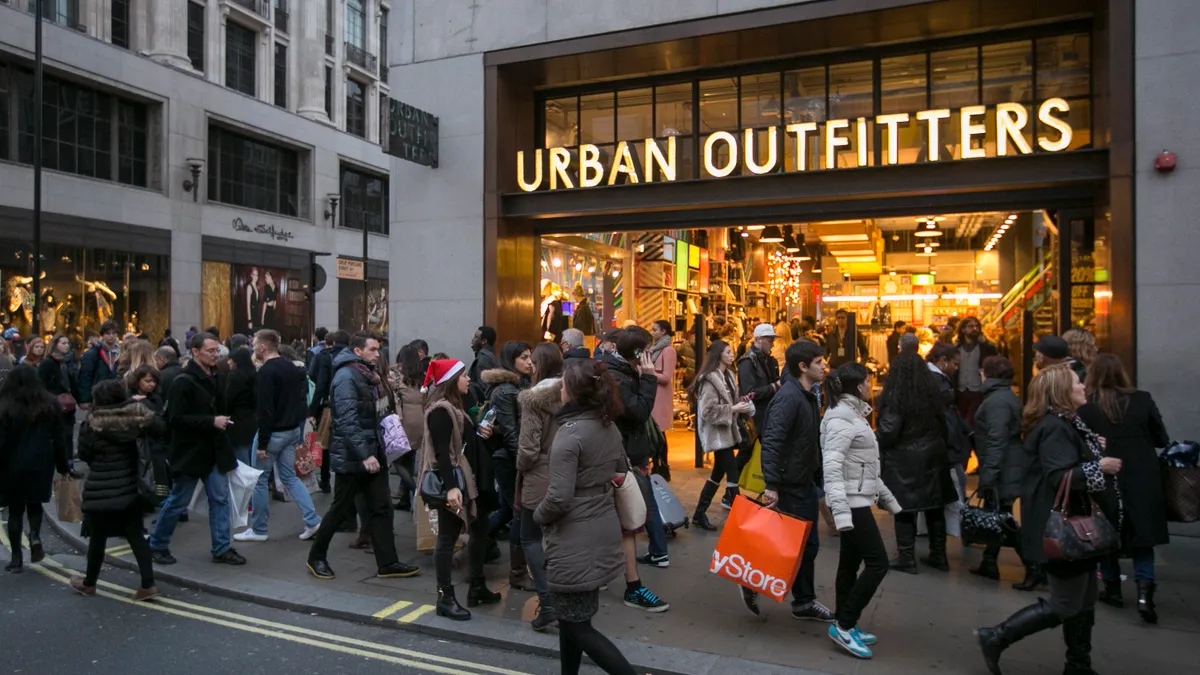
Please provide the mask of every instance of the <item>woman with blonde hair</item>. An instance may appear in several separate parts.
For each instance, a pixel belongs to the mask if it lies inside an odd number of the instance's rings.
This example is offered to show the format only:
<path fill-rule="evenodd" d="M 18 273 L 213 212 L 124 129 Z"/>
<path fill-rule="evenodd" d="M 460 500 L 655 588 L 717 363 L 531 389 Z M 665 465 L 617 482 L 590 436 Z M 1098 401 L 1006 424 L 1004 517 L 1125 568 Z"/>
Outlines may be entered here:
<path fill-rule="evenodd" d="M 1098 354 L 1098 350 L 1095 338 L 1090 332 L 1083 328 L 1073 327 L 1063 333 L 1062 338 L 1067 342 L 1070 358 L 1069 365 L 1079 378 L 1081 382 L 1086 382 L 1088 369 Z"/>
<path fill-rule="evenodd" d="M 1105 455 L 1105 441 L 1088 427 L 1076 411 L 1087 403 L 1085 388 L 1069 365 L 1059 364 L 1042 370 L 1030 383 L 1027 403 L 1023 410 L 1024 447 L 1031 460 L 1022 482 L 1022 554 L 1031 562 L 1043 564 L 1049 578 L 1050 596 L 1018 611 L 997 626 L 979 628 L 976 632 L 986 665 L 994 675 L 1000 674 L 999 660 L 1004 650 L 1021 639 L 1062 624 L 1067 653 L 1066 675 L 1091 675 L 1091 638 L 1097 594 L 1096 564 L 1102 555 L 1081 560 L 1048 560 L 1041 544 L 1062 480 L 1066 479 L 1068 507 L 1075 513 L 1085 512 L 1088 503 L 1095 503 L 1110 523 L 1120 530 L 1120 498 L 1115 488 L 1115 477 L 1122 469 L 1122 460 Z"/>
<path fill-rule="evenodd" d="M 148 341 L 137 339 L 126 341 L 120 344 L 117 367 L 118 377 L 126 377 L 143 365 L 157 368 L 154 358 L 154 348 Z M 131 387 L 135 386 L 137 382 L 126 382 L 127 386 Z"/>

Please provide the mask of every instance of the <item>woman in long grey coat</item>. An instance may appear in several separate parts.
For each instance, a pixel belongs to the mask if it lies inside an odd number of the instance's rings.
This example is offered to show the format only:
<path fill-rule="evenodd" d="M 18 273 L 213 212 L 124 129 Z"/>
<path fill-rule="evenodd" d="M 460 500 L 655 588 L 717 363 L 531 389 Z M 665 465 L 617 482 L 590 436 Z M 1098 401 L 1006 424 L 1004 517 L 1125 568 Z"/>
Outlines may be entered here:
<path fill-rule="evenodd" d="M 612 422 L 619 412 L 615 384 L 603 362 L 579 359 L 568 362 L 563 374 L 562 407 L 557 416 L 559 427 L 552 446 L 548 492 L 534 513 L 534 521 L 542 527 L 548 590 L 559 623 L 561 672 L 565 675 L 578 674 L 584 652 L 606 672 L 632 675 L 635 671 L 616 646 L 593 627 L 590 621 L 599 608 L 599 588 L 623 573 L 622 532 L 615 505 L 613 479 L 624 476 L 627 465 L 620 433 Z"/>

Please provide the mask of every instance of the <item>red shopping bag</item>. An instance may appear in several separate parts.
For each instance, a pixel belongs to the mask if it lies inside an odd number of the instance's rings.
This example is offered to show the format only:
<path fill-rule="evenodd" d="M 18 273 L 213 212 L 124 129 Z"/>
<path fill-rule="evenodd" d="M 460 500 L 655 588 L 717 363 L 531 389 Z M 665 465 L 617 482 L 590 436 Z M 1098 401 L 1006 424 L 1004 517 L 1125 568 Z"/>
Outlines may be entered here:
<path fill-rule="evenodd" d="M 711 572 L 780 602 L 784 601 L 800 566 L 806 542 L 813 523 L 795 518 L 767 508 L 739 495 L 735 499 L 712 557 Z"/>

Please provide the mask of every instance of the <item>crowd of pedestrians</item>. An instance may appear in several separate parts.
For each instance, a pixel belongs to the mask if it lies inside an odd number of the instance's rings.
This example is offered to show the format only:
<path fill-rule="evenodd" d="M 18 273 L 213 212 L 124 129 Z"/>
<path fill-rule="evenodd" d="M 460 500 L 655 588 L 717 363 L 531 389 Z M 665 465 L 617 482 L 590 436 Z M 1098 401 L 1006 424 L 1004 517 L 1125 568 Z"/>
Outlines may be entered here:
<path fill-rule="evenodd" d="M 1138 614 L 1148 623 L 1156 623 L 1154 549 L 1169 541 L 1156 450 L 1169 442 L 1151 395 L 1135 389 L 1116 355 L 1098 353 L 1093 336 L 1078 327 L 1035 343 L 1037 375 L 1025 385 L 1025 405 L 1014 390 L 1014 365 L 983 337 L 979 320 L 966 316 L 923 356 L 919 340 L 900 323 L 888 341 L 889 363 L 877 396 L 862 346 L 839 313 L 837 327 L 827 336 L 763 323 L 746 346 L 714 339 L 698 368 L 692 352 L 675 352 L 670 324 L 632 325 L 600 335 L 593 353 L 578 330 L 565 330 L 561 343 L 498 342 L 496 330 L 481 325 L 471 339 L 471 365 L 434 353 L 422 339 L 401 346 L 391 367 L 385 338 L 366 332 L 318 329 L 312 347 L 298 353 L 269 328 L 221 341 L 215 328 L 190 332 L 182 345 L 167 332 L 156 346 L 107 322 L 85 349 L 61 335 L 23 340 L 16 359 L 10 342 L 0 341 L 0 504 L 8 509 L 8 539 L 19 542 L 27 524 L 32 563 L 44 557 L 40 527 L 55 473 L 78 479 L 74 458 L 87 464 L 81 504 L 89 543 L 86 574 L 71 581 L 76 592 L 93 596 L 108 537 L 127 538 L 142 574 L 135 601 L 157 596 L 152 566 L 174 564 L 171 539 L 200 485 L 207 500 L 212 562 L 239 567 L 248 561 L 233 545 L 267 541 L 276 484 L 282 486 L 303 516 L 308 572 L 322 580 L 336 577 L 327 553 L 337 532 L 357 532 L 353 547 L 371 551 L 379 578 L 414 577 L 421 569 L 400 560 L 394 533 L 395 510 L 433 511 L 438 526 L 433 554 L 438 616 L 466 622 L 473 608 L 502 600 L 485 580 L 484 564 L 505 557 L 497 542 L 508 541 L 508 588 L 537 593 L 536 631 L 558 626 L 563 673 L 578 673 L 583 653 L 609 673 L 634 672 L 620 652 L 592 626 L 600 590 L 623 576 L 625 606 L 655 614 L 671 607 L 642 582 L 639 567 L 669 568 L 668 531 L 650 476 L 668 473 L 660 432 L 672 426 L 675 369 L 690 368 L 688 389 L 700 448 L 713 465 L 688 521 L 701 530 L 721 529 L 709 512 L 721 491 L 720 507 L 732 508 L 745 466 L 760 452 L 763 505 L 811 523 L 791 588 L 793 618 L 827 623 L 829 638 L 856 657 L 871 658 L 877 638 L 858 623 L 887 572 L 949 571 L 947 507 L 966 500 L 968 459 L 976 455 L 979 504 L 1002 515 L 1021 502 L 1019 537 L 988 542 L 971 574 L 995 581 L 1002 545 L 1014 546 L 1026 569 L 1019 591 L 1049 586 L 1050 596 L 977 633 L 987 667 L 999 674 L 1001 653 L 1025 636 L 1061 625 L 1067 648 L 1067 674 L 1088 675 L 1095 602 L 1123 607 L 1120 557 L 1132 557 Z M 1119 542 L 1095 555 L 1065 559 L 1042 549 L 1045 525 L 1060 502 L 1089 505 L 1117 529 Z M 822 512 L 840 537 L 833 610 L 817 598 L 818 527 Z M 260 469 L 247 528 L 231 532 L 229 478 L 239 463 Z M 310 435 L 325 439 L 315 489 L 333 495 L 322 515 L 297 472 L 297 453 L 310 449 Z M 616 491 L 631 479 L 645 504 L 644 521 L 622 524 Z M 464 534 L 467 590 L 460 605 L 453 579 L 456 548 Z M 897 554 L 889 560 L 876 507 L 893 518 Z M 148 456 L 158 477 L 148 496 L 141 468 Z M 758 593 L 741 587 L 742 604 L 760 616 Z M 15 546 L 9 572 L 23 569 L 23 552 Z M 927 533 L 927 553 L 917 554 L 920 528 Z M 143 516 L 155 518 L 144 536 Z"/>

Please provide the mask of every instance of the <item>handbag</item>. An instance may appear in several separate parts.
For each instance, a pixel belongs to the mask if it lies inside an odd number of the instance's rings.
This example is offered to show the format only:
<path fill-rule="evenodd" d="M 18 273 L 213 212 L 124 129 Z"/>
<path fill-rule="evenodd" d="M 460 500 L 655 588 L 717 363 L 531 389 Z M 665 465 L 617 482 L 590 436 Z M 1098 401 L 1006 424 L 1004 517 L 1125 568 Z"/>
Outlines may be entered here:
<path fill-rule="evenodd" d="M 385 417 L 381 423 L 382 437 L 386 458 L 389 464 L 411 452 L 412 448 L 409 440 L 401 422 L 400 416 L 394 413 Z"/>
<path fill-rule="evenodd" d="M 64 392 L 65 393 L 58 394 L 56 399 L 64 414 L 72 414 L 76 411 L 77 405 L 76 399 L 72 394 Z"/>
<path fill-rule="evenodd" d="M 998 496 L 990 506 L 976 490 L 971 496 L 961 516 L 962 537 L 965 543 L 975 542 L 987 545 L 1008 546 L 1016 546 L 1019 539 L 1019 527 L 1013 515 L 1001 509 Z"/>
<path fill-rule="evenodd" d="M 616 488 L 614 497 L 616 509 L 622 530 L 629 532 L 635 531 L 643 527 L 648 519 L 647 503 L 632 469 L 628 468 L 619 484 L 615 478 L 612 482 Z"/>
<path fill-rule="evenodd" d="M 1107 519 L 1089 493 L 1088 499 L 1090 514 L 1071 515 L 1069 506 L 1070 484 L 1074 469 L 1067 471 L 1061 481 L 1050 513 L 1043 532 L 1042 544 L 1043 552 L 1049 562 L 1066 562 L 1087 560 L 1116 550 L 1119 545 L 1119 536 L 1116 529 Z"/>
<path fill-rule="evenodd" d="M 150 506 L 159 506 L 169 493 L 169 489 L 162 465 L 154 456 L 150 441 L 145 436 L 139 436 L 136 441 L 138 455 L 137 460 L 137 484 L 139 497 Z"/>
<path fill-rule="evenodd" d="M 448 503 L 448 488 L 444 485 L 439 472 L 431 469 L 423 474 L 419 487 L 419 493 L 428 508 L 433 509 L 446 507 Z M 463 493 L 465 499 L 467 491 L 465 475 L 460 467 L 454 467 L 454 474 L 457 488 Z"/>

